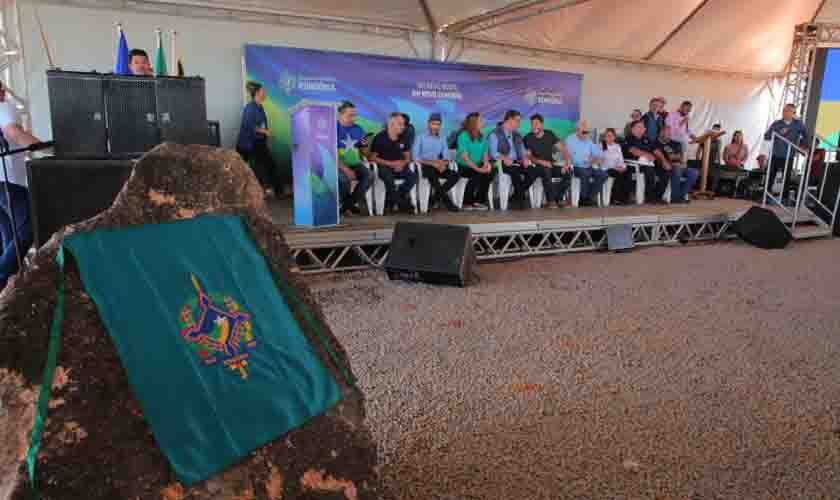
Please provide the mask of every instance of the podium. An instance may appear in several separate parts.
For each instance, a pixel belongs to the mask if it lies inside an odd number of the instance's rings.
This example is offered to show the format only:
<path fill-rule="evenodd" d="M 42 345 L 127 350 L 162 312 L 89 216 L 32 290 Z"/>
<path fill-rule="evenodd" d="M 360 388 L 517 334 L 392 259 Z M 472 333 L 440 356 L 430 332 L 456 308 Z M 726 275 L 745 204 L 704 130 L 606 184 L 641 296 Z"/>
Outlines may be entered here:
<path fill-rule="evenodd" d="M 316 227 L 333 226 L 339 224 L 339 199 L 337 161 L 337 136 L 336 103 L 304 100 L 290 109 L 294 203 L 294 225 Z"/>

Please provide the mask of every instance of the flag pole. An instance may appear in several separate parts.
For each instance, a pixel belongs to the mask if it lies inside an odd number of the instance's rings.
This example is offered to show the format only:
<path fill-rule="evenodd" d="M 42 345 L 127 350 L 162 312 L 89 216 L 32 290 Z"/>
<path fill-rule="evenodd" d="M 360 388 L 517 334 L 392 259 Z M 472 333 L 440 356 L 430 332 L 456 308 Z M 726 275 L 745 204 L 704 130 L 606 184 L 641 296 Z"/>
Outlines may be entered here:
<path fill-rule="evenodd" d="M 176 41 L 177 33 L 175 30 L 171 30 L 170 33 L 171 38 L 170 49 L 170 61 L 171 65 L 169 71 L 170 76 L 178 76 L 177 63 L 178 58 L 176 50 Z"/>
<path fill-rule="evenodd" d="M 38 12 L 37 5 L 33 4 L 34 17 L 38 25 L 43 45 L 46 52 L 47 57 L 50 69 L 55 69 L 54 59 L 53 59 L 51 50 Z"/>

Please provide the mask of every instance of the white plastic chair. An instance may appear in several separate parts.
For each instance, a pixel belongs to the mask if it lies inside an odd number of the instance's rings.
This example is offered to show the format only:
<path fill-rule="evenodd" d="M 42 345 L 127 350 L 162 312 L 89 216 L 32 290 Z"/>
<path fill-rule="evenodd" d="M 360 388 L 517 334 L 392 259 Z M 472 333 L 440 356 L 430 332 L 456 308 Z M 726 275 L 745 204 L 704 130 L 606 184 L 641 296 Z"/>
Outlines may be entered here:
<path fill-rule="evenodd" d="M 625 160 L 625 164 L 629 167 L 633 168 L 635 172 L 633 175 L 636 182 L 636 204 L 640 205 L 644 203 L 644 197 L 646 186 L 644 174 L 642 173 L 641 166 L 653 166 L 653 162 L 642 160 Z"/>
<path fill-rule="evenodd" d="M 499 206 L 500 210 L 504 211 L 508 209 L 509 202 L 513 189 L 511 177 L 503 172 L 502 162 L 497 160 L 493 163 L 497 169 L 497 176 L 496 180 L 497 188 L 497 193 L 499 197 Z M 539 180 L 541 188 L 543 186 L 539 178 L 531 187 L 526 193 L 533 208 L 541 208 L 542 202 L 537 206 L 534 200 L 542 200 L 544 196 L 534 197 L 533 185 Z M 492 200 L 492 195 L 487 198 Z M 491 209 L 493 208 L 491 203 Z"/>
<path fill-rule="evenodd" d="M 372 172 L 373 178 L 372 187 L 376 210 L 376 215 L 384 215 L 384 208 L 387 191 L 384 183 L 378 174 L 379 166 L 375 163 L 370 163 L 374 166 Z M 419 179 L 409 194 L 415 215 L 418 211 L 418 193 Z M 395 179 L 395 186 L 399 187 L 405 181 L 402 179 Z M 415 163 L 410 163 L 408 167 L 416 173 L 417 171 Z"/>
<path fill-rule="evenodd" d="M 608 177 L 603 184 L 600 192 L 596 194 L 596 201 L 599 207 L 609 206 L 611 198 L 611 193 L 614 182 L 613 177 Z M 575 208 L 579 207 L 580 196 L 581 192 L 581 179 L 572 173 L 571 190 L 571 202 L 573 207 Z"/>

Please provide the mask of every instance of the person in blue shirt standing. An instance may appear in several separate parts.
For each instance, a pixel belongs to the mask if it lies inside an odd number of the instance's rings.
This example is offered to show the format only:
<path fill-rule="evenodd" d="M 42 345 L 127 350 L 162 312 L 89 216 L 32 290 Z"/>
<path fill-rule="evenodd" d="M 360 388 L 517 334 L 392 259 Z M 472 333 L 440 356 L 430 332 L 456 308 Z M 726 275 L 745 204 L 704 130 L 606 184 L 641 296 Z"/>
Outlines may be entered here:
<path fill-rule="evenodd" d="M 652 144 L 657 141 L 660 129 L 664 127 L 665 121 L 665 116 L 662 112 L 665 104 L 663 98 L 655 97 L 649 101 L 649 111 L 643 115 L 642 121 L 643 120 L 646 130 L 646 135 L 648 139 Z"/>
<path fill-rule="evenodd" d="M 368 143 L 363 128 L 355 123 L 357 112 L 355 105 L 349 101 L 344 101 L 338 106 L 337 137 L 338 144 L 337 165 L 338 163 L 340 205 L 342 214 L 349 211 L 355 214 L 359 214 L 367 210 L 365 196 L 370 186 L 370 171 L 363 161 L 368 149 Z M 351 192 L 351 186 L 353 181 L 357 182 L 355 187 Z"/>
<path fill-rule="evenodd" d="M 796 107 L 792 104 L 786 104 L 783 110 L 783 118 L 774 122 L 765 134 L 764 139 L 768 141 L 772 140 L 774 132 L 792 143 L 805 149 L 808 147 L 808 136 L 803 122 L 795 117 Z M 787 168 L 787 172 L 783 180 L 781 195 L 784 203 L 790 203 L 794 201 L 788 199 L 788 190 L 793 161 L 796 156 L 787 143 L 781 140 L 776 140 L 773 148 L 769 174 L 769 186 L 772 190 L 777 173 Z"/>
<path fill-rule="evenodd" d="M 456 171 L 449 169 L 449 155 L 446 141 L 441 135 L 442 118 L 440 113 L 432 113 L 428 121 L 428 132 L 416 138 L 413 145 L 412 157 L 421 167 L 423 177 L 429 180 L 432 194 L 429 204 L 430 209 L 441 202 L 450 211 L 455 212 L 460 211 L 449 195 L 449 191 L 456 185 L 460 178 Z M 443 180 L 443 185 L 439 184 Z"/>
<path fill-rule="evenodd" d="M 603 153 L 602 149 L 589 138 L 589 127 L 586 121 L 582 120 L 577 123 L 575 134 L 569 135 L 566 139 L 566 147 L 571 158 L 574 169 L 574 175 L 581 179 L 580 206 L 595 206 L 594 198 L 600 191 L 609 174 L 606 170 L 592 168 L 602 163 Z"/>
<path fill-rule="evenodd" d="M 267 190 L 272 186 L 277 197 L 281 197 L 287 184 L 278 171 L 269 149 L 268 142 L 271 132 L 263 105 L 266 95 L 262 85 L 256 82 L 248 82 L 245 87 L 252 100 L 244 107 L 237 143 L 237 151 L 247 163 L 249 163 L 261 185 Z"/>
<path fill-rule="evenodd" d="M 525 209 L 525 193 L 533 183 L 542 173 L 540 169 L 533 168 L 524 145 L 524 140 L 518 131 L 521 121 L 521 114 L 515 110 L 510 110 L 505 113 L 503 120 L 495 130 L 490 133 L 488 140 L 489 157 L 493 161 L 501 161 L 503 173 L 510 176 L 514 187 L 513 200 L 513 206 L 520 209 Z"/>

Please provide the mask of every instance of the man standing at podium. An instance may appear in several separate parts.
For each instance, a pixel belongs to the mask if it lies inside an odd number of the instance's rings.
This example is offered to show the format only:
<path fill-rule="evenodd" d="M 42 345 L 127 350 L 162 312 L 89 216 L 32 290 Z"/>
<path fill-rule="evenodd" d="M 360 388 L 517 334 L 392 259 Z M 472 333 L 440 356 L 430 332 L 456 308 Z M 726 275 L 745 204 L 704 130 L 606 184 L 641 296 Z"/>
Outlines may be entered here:
<path fill-rule="evenodd" d="M 0 290 L 4 289 L 9 278 L 19 270 L 18 259 L 22 259 L 32 244 L 33 237 L 29 206 L 29 196 L 24 154 L 20 153 L 6 158 L 6 171 L 0 170 L 0 236 L 2 236 L 2 247 L 0 247 Z M 37 138 L 22 129 L 18 122 L 18 117 L 15 105 L 7 99 L 5 85 L 0 81 L 0 128 L 3 148 L 14 149 L 29 146 L 40 141 Z M 21 256 L 16 253 L 19 247 Z"/>
<path fill-rule="evenodd" d="M 343 101 L 338 108 L 338 122 L 337 126 L 339 182 L 340 208 L 342 214 L 348 211 L 357 214 L 362 213 L 364 207 L 366 210 L 365 195 L 370 186 L 370 172 L 363 162 L 363 156 L 367 154 L 368 146 L 363 128 L 355 123 L 357 111 L 353 103 L 349 101 Z M 351 185 L 353 181 L 357 182 L 356 187 L 351 191 Z"/>

